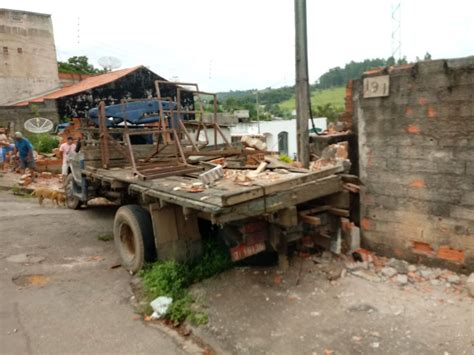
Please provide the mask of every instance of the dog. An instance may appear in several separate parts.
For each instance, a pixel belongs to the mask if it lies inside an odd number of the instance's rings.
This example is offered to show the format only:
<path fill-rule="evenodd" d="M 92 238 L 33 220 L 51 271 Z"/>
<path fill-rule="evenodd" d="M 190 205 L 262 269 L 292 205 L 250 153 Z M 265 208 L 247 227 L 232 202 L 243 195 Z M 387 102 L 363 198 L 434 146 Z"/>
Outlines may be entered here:
<path fill-rule="evenodd" d="M 42 206 L 45 199 L 49 199 L 55 204 L 58 206 L 61 205 L 65 206 L 65 196 L 64 192 L 59 191 L 55 190 L 45 187 L 39 187 L 33 191 L 32 196 L 36 196 L 38 199 L 39 205 Z"/>

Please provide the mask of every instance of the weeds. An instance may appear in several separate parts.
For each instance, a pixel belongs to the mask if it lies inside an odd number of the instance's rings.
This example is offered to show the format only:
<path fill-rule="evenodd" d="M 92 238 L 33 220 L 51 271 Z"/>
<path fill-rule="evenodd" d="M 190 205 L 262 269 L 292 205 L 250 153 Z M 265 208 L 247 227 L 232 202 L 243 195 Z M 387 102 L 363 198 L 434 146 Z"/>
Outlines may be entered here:
<path fill-rule="evenodd" d="M 33 134 L 28 136 L 29 140 L 34 147 L 35 150 L 39 153 L 52 153 L 53 149 L 59 147 L 59 137 L 55 136 L 48 133 L 42 133 L 40 134 Z"/>
<path fill-rule="evenodd" d="M 286 163 L 292 163 L 293 161 L 293 159 L 287 155 L 283 154 L 281 154 L 278 159 L 281 161 L 285 162 Z"/>
<path fill-rule="evenodd" d="M 146 298 L 148 302 L 160 296 L 167 296 L 172 298 L 173 302 L 168 311 L 167 318 L 177 325 L 186 320 L 195 325 L 206 324 L 208 320 L 207 314 L 199 311 L 195 301 L 188 291 L 188 288 L 194 283 L 210 277 L 222 272 L 232 267 L 232 262 L 226 249 L 218 244 L 214 241 L 208 241 L 204 246 L 202 258 L 195 262 L 181 264 L 172 260 L 154 263 L 140 273 L 140 276 L 143 280 Z"/>
<path fill-rule="evenodd" d="M 97 239 L 100 241 L 106 242 L 111 241 L 114 239 L 113 235 L 111 234 L 101 234 L 97 236 Z"/>

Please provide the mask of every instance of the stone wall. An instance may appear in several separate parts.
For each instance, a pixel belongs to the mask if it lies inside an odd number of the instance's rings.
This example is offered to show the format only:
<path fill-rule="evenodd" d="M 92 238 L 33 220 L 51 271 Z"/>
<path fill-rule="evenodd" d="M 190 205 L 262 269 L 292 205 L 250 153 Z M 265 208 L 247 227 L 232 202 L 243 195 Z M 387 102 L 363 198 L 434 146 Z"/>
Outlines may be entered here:
<path fill-rule="evenodd" d="M 353 83 L 354 129 L 358 131 L 361 179 L 365 185 L 360 197 L 361 207 L 360 225 L 363 233 L 363 244 L 383 254 L 459 269 L 474 270 L 474 56 L 460 59 L 427 61 L 400 67 L 384 68 L 366 75 Z M 389 75 L 389 93 L 388 97 L 363 98 L 363 81 L 367 76 Z"/>
<path fill-rule="evenodd" d="M 50 15 L 6 9 L 0 9 L 0 105 L 5 105 L 27 99 L 44 93 L 59 87 L 59 82 L 53 29 Z"/>

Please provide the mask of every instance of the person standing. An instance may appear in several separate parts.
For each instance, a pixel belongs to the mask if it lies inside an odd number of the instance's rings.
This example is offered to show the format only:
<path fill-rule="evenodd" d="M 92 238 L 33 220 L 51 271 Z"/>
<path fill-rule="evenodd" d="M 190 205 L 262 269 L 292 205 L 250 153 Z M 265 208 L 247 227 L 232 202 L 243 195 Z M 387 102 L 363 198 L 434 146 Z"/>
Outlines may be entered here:
<path fill-rule="evenodd" d="M 6 132 L 5 128 L 0 127 L 0 165 L 1 165 L 4 172 L 6 172 L 8 168 L 7 155 L 7 153 L 11 145 L 6 134 Z"/>
<path fill-rule="evenodd" d="M 66 177 L 68 172 L 68 166 L 67 162 L 68 156 L 75 153 L 76 147 L 77 146 L 73 143 L 73 139 L 71 136 L 67 137 L 67 141 L 65 143 L 61 144 L 59 149 L 61 153 L 62 157 L 62 173 L 63 177 Z"/>
<path fill-rule="evenodd" d="M 35 175 L 35 163 L 33 151 L 33 147 L 27 138 L 25 138 L 21 132 L 15 132 L 14 137 L 15 142 L 14 155 L 18 154 L 20 165 L 20 172 L 23 174 L 28 167 L 32 172 L 31 177 L 34 182 Z"/>

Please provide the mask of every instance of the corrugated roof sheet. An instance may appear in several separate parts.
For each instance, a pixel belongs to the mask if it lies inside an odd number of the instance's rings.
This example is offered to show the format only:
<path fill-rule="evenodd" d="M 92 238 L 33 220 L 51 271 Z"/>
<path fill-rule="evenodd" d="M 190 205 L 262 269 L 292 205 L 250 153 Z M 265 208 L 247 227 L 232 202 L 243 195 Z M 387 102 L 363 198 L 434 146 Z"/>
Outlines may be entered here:
<path fill-rule="evenodd" d="M 70 86 L 62 88 L 48 94 L 24 101 L 16 103 L 15 106 L 25 106 L 31 103 L 35 103 L 42 102 L 46 99 L 57 99 L 63 97 L 72 95 L 92 89 L 98 87 L 108 84 L 129 74 L 133 72 L 142 67 L 143 66 L 135 66 L 137 67 L 128 68 L 114 71 L 103 74 L 90 77 Z"/>

